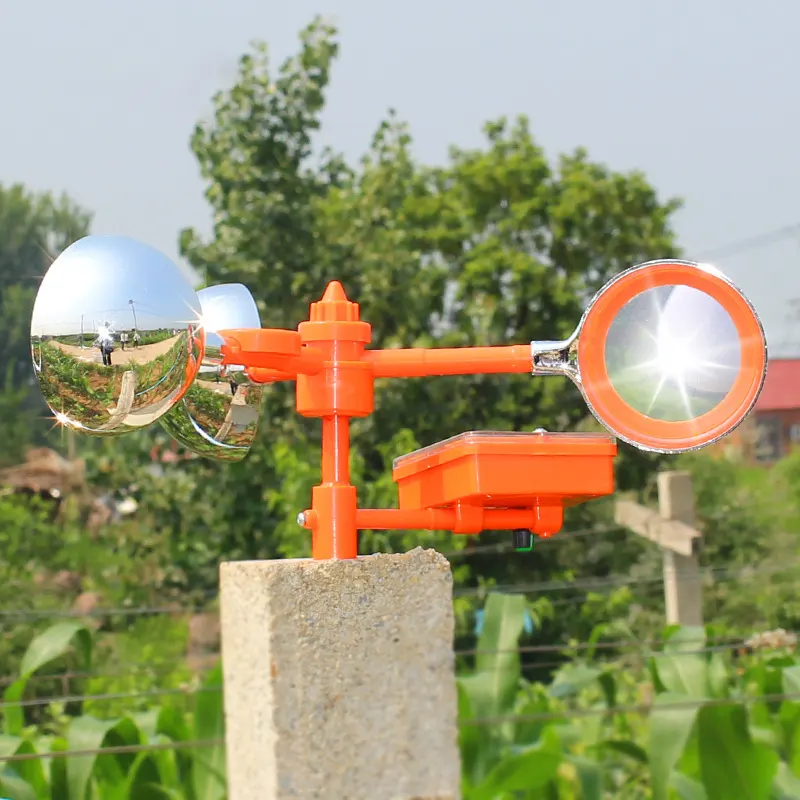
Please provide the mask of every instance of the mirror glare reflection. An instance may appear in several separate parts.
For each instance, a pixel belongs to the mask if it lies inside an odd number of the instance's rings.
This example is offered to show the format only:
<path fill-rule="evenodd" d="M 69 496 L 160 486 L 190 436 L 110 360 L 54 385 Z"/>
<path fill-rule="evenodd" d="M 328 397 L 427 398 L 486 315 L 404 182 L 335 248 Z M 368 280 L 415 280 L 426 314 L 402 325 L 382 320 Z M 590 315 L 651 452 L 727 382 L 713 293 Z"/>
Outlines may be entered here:
<path fill-rule="evenodd" d="M 240 284 L 211 286 L 198 292 L 206 340 L 204 356 L 196 378 L 184 397 L 161 421 L 162 427 L 176 440 L 199 455 L 220 460 L 241 460 L 248 453 L 257 432 L 263 387 L 250 382 L 242 366 L 222 364 L 221 348 L 224 342 L 216 331 L 240 328 L 260 328 L 261 324 L 255 301 L 247 288 Z"/>
<path fill-rule="evenodd" d="M 664 286 L 647 290 L 633 298 L 623 307 L 609 329 L 605 347 L 605 361 L 611 384 L 622 399 L 635 410 L 653 419 L 661 421 L 687 421 L 695 419 L 715 408 L 728 394 L 741 368 L 741 350 L 739 336 L 731 317 L 715 299 L 696 289 L 684 286 Z"/>
<path fill-rule="evenodd" d="M 117 236 L 88 236 L 74 243 L 56 258 L 45 275 L 35 301 L 31 323 L 31 349 L 35 372 L 46 401 L 60 423 L 95 435 L 117 435 L 135 430 L 159 420 L 178 402 L 195 377 L 203 352 L 203 337 L 200 329 L 201 309 L 198 297 L 180 268 L 159 251 L 131 239 Z"/>

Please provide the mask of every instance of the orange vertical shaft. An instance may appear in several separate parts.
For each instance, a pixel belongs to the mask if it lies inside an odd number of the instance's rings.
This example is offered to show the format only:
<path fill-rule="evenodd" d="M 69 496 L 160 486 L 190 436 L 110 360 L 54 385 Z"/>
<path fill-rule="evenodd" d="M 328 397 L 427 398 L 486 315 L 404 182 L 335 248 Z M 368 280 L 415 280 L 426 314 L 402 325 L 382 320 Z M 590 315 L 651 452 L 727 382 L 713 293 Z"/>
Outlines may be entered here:
<path fill-rule="evenodd" d="M 322 422 L 322 483 L 340 483 L 347 484 L 350 480 L 349 459 L 350 449 L 349 426 L 349 419 L 338 414 L 336 415 L 323 417 Z"/>
<path fill-rule="evenodd" d="M 363 352 L 371 337 L 371 327 L 360 319 L 358 305 L 348 300 L 341 285 L 335 281 L 329 284 L 321 300 L 312 305 L 309 320 L 301 324 L 298 329 L 303 347 L 321 353 L 321 370 L 297 375 L 297 411 L 305 416 L 322 418 L 322 467 L 321 483 L 312 489 L 312 505 L 314 524 L 312 528 L 312 555 L 316 560 L 356 558 L 358 550 L 358 538 L 356 521 L 357 492 L 350 482 L 349 457 L 349 418 L 369 415 L 372 411 L 374 379 L 371 368 L 363 362 Z"/>
<path fill-rule="evenodd" d="M 356 558 L 358 550 L 358 539 L 356 521 L 357 498 L 355 486 L 350 485 L 349 454 L 350 449 L 349 432 L 349 418 L 338 414 L 322 417 L 322 445 L 321 484 L 312 489 L 312 502 L 315 514 L 316 524 L 312 533 L 312 556 L 318 560 L 334 558 L 342 559 Z"/>

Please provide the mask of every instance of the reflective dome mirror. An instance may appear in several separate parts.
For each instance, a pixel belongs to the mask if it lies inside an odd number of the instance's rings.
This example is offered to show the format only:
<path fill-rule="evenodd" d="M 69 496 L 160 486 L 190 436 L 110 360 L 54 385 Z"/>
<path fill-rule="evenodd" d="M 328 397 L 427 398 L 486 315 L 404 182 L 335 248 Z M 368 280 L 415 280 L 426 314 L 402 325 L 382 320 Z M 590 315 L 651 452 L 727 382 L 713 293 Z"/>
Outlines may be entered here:
<path fill-rule="evenodd" d="M 216 331 L 222 330 L 261 327 L 258 311 L 254 300 L 248 289 L 239 283 L 213 286 L 199 291 L 198 296 L 202 311 L 202 322 L 205 335 L 205 354 L 196 378 L 182 399 L 160 422 L 165 430 L 180 443 L 199 455 L 216 459 L 233 461 L 240 460 L 247 455 L 257 432 L 263 388 L 250 381 L 244 368 L 236 365 L 223 365 L 221 350 L 223 341 Z"/>
<path fill-rule="evenodd" d="M 604 357 L 611 386 L 624 401 L 636 411 L 655 420 L 684 421 L 696 419 L 719 405 L 730 392 L 741 367 L 741 347 L 738 333 L 731 317 L 717 301 L 696 289 L 683 286 L 666 286 L 646 290 L 629 301 L 620 311 L 609 328 Z"/>
<path fill-rule="evenodd" d="M 577 383 L 596 418 L 618 437 L 647 451 L 679 452 L 701 448 L 723 437 L 739 425 L 755 404 L 766 374 L 766 341 L 758 316 L 741 292 L 723 275 L 709 266 L 680 261 L 658 261 L 640 265 L 616 277 L 594 297 L 574 335 L 565 342 L 533 342 L 534 373 L 566 374 Z"/>
<path fill-rule="evenodd" d="M 177 404 L 195 377 L 205 348 L 200 323 L 201 310 L 198 297 L 180 268 L 159 251 L 131 239 L 117 236 L 88 236 L 72 244 L 55 259 L 42 281 L 34 305 L 31 323 L 31 349 L 35 371 L 46 402 L 60 423 L 94 435 L 118 435 L 156 422 Z"/>

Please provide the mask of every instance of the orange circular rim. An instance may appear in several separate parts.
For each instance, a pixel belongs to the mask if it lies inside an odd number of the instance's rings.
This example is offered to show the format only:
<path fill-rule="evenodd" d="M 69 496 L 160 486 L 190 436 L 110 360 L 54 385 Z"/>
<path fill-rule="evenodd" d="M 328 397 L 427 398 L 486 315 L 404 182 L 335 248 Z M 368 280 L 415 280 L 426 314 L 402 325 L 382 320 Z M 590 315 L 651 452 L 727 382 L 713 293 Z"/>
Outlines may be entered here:
<path fill-rule="evenodd" d="M 622 273 L 599 292 L 585 314 L 578 341 L 578 362 L 583 392 L 594 415 L 618 437 L 641 448 L 658 452 L 682 452 L 706 446 L 726 435 L 742 422 L 755 403 L 766 375 L 767 353 L 765 336 L 757 315 L 743 294 L 722 275 L 696 263 L 670 260 L 649 262 Z M 632 299 L 647 290 L 668 285 L 686 286 L 701 291 L 715 299 L 730 316 L 739 335 L 741 350 L 741 369 L 729 392 L 719 404 L 701 416 L 685 421 L 665 421 L 653 419 L 635 410 L 624 401 L 613 387 L 605 365 L 605 345 L 608 332 L 619 311 Z"/>

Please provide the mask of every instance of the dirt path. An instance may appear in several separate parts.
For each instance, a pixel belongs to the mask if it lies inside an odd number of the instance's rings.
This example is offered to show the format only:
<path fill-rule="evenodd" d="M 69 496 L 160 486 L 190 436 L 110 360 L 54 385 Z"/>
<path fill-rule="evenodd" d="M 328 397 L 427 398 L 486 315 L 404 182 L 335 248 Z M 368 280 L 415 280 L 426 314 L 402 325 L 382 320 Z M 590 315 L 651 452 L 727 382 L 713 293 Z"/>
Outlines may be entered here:
<path fill-rule="evenodd" d="M 178 335 L 153 344 L 145 345 L 135 348 L 130 343 L 123 352 L 119 343 L 115 341 L 115 349 L 112 355 L 112 366 L 123 366 L 127 364 L 145 364 L 169 351 L 181 337 Z M 102 357 L 97 347 L 82 347 L 64 344 L 55 340 L 51 340 L 51 344 L 57 347 L 67 354 L 80 361 L 102 364 Z"/>

